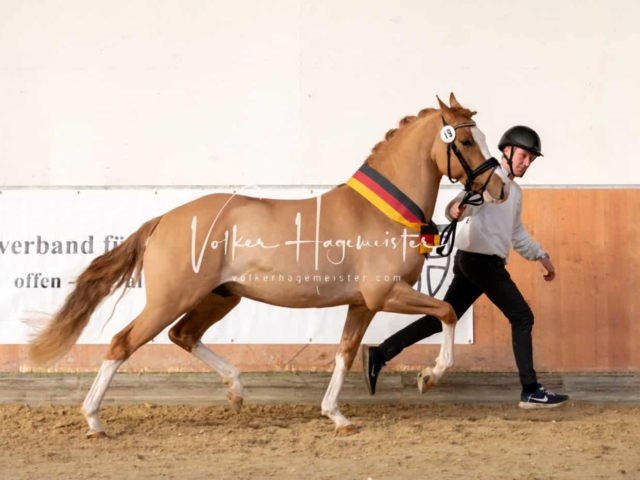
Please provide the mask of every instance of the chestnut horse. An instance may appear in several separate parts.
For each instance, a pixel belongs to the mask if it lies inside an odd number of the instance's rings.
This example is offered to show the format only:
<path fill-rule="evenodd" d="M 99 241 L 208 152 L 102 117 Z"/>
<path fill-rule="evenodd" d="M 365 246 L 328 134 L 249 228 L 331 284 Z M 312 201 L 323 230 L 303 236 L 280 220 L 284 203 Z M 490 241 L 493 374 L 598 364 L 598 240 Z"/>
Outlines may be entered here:
<path fill-rule="evenodd" d="M 134 278 L 137 282 L 144 266 L 146 306 L 129 325 L 113 337 L 104 360 L 82 407 L 92 439 L 106 436 L 99 417 L 101 402 L 116 371 L 134 352 L 179 319 L 169 332 L 170 339 L 220 374 L 228 388 L 228 399 L 232 408 L 239 413 L 243 400 L 243 387 L 238 370 L 201 342 L 203 334 L 232 310 L 244 297 L 273 305 L 292 308 L 320 308 L 348 305 L 348 312 L 331 380 L 322 403 L 322 414 L 332 419 L 338 432 L 350 435 L 356 428 L 339 411 L 338 399 L 346 373 L 351 367 L 365 331 L 377 312 L 434 315 L 443 322 L 444 340 L 434 369 L 426 368 L 425 389 L 435 385 L 453 361 L 454 331 L 457 317 L 449 304 L 414 290 L 426 257 L 418 250 L 420 234 L 413 231 L 431 220 L 442 176 L 466 182 L 467 187 L 493 203 L 507 200 L 509 182 L 489 154 L 484 137 L 471 118 L 475 113 L 461 106 L 451 93 L 449 107 L 438 98 L 440 109 L 425 109 L 416 116 L 405 117 L 374 149 L 364 164 L 349 181 L 315 198 L 292 200 L 261 199 L 235 194 L 210 194 L 149 220 L 117 247 L 94 259 L 79 277 L 62 307 L 31 342 L 29 354 L 33 365 L 42 365 L 56 361 L 71 349 L 90 320 L 93 311 L 108 296 Z M 293 277 L 304 281 L 290 282 Z"/>

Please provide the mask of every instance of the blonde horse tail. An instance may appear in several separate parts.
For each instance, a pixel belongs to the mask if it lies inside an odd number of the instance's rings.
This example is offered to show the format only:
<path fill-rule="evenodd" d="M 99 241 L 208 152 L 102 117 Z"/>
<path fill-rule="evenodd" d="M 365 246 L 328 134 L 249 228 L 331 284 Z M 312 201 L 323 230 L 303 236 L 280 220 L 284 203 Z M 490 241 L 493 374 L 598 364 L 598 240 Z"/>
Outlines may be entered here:
<path fill-rule="evenodd" d="M 65 355 L 73 346 L 90 320 L 92 314 L 102 301 L 123 285 L 125 293 L 131 279 L 133 284 L 139 282 L 143 264 L 143 255 L 147 241 L 161 220 L 161 216 L 145 223 L 122 243 L 111 250 L 93 260 L 76 281 L 74 290 L 68 295 L 62 307 L 58 310 L 45 328 L 30 342 L 29 351 L 30 363 L 35 366 L 50 364 Z"/>

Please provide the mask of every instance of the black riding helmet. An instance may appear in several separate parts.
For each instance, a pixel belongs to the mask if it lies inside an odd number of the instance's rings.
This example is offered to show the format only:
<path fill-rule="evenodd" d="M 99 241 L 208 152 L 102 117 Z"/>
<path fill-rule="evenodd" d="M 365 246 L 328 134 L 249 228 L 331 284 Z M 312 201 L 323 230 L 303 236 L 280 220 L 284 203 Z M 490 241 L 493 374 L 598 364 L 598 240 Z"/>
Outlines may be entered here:
<path fill-rule="evenodd" d="M 498 147 L 500 151 L 503 151 L 506 146 L 514 146 L 522 148 L 537 156 L 543 156 L 541 149 L 541 141 L 539 135 L 531 128 L 524 126 L 514 126 L 506 131 L 501 138 Z"/>
<path fill-rule="evenodd" d="M 524 126 L 518 125 L 507 130 L 502 136 L 498 145 L 499 150 L 503 152 L 505 147 L 509 146 L 513 146 L 521 148 L 537 156 L 543 156 L 541 149 L 541 141 L 539 135 L 531 128 Z M 512 174 L 513 174 L 512 166 L 513 148 L 507 160 L 508 164 Z"/>

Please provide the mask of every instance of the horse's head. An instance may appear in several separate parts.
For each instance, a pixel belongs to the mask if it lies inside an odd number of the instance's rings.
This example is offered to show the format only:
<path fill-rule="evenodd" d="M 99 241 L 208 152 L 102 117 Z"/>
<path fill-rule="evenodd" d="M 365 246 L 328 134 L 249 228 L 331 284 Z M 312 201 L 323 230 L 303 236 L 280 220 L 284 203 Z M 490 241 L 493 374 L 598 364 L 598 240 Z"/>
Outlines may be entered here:
<path fill-rule="evenodd" d="M 466 188 L 484 196 L 485 200 L 495 203 L 502 203 L 508 198 L 510 182 L 506 173 L 500 168 L 497 160 L 492 157 L 487 146 L 484 135 L 471 118 L 476 113 L 465 108 L 460 105 L 451 92 L 449 107 L 438 98 L 441 114 L 439 119 L 438 138 L 434 140 L 432 155 L 440 172 L 444 175 L 448 176 L 451 181 L 458 180 L 464 183 Z"/>

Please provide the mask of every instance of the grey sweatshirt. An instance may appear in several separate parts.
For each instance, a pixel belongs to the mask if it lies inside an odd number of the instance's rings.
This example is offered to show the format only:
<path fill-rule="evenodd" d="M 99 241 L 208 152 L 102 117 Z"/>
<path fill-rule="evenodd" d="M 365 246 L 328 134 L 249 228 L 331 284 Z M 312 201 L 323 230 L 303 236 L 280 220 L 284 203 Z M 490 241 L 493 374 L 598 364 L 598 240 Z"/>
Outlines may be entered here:
<path fill-rule="evenodd" d="M 465 251 L 490 255 L 498 255 L 507 264 L 511 247 L 524 258 L 531 261 L 538 260 L 545 252 L 539 244 L 532 239 L 526 230 L 521 220 L 522 204 L 522 190 L 512 179 L 509 197 L 503 204 L 485 203 L 479 206 L 468 205 L 460 219 L 456 236 L 455 246 L 459 249 Z M 445 214 L 448 219 L 452 220 L 449 211 L 453 203 L 462 201 L 464 191 L 447 205 Z"/>

